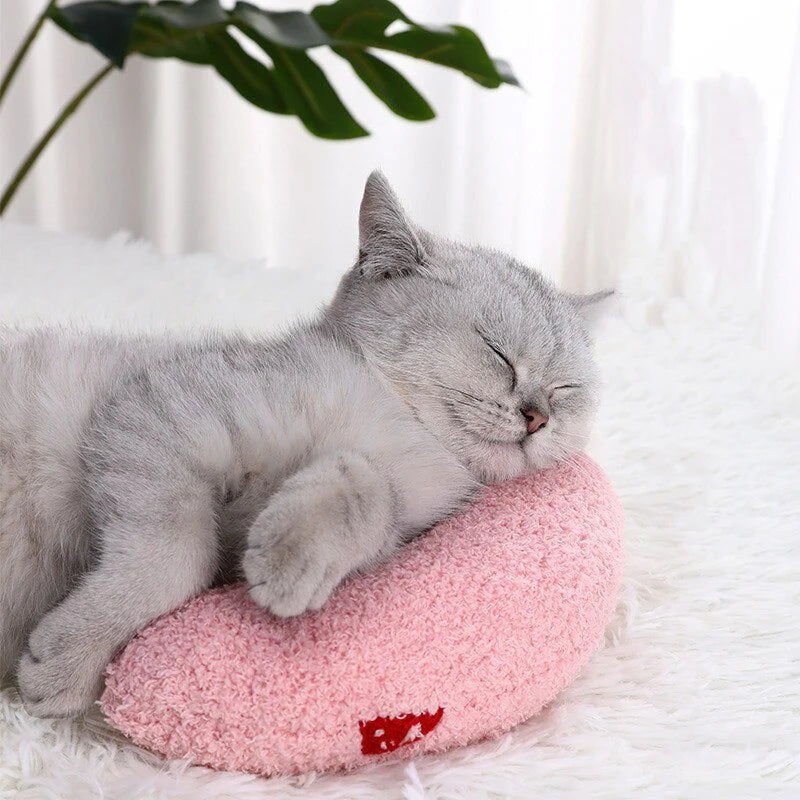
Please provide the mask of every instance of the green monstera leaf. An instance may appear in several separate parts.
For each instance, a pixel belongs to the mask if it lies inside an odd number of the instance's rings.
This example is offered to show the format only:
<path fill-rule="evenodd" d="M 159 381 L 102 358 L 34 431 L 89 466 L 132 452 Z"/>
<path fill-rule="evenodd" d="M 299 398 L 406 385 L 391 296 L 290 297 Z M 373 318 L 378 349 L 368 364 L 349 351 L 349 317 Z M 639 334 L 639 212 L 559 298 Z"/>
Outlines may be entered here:
<path fill-rule="evenodd" d="M 307 51 L 325 46 L 350 63 L 357 77 L 394 113 L 408 120 L 428 120 L 435 112 L 416 88 L 396 69 L 377 56 L 375 50 L 395 52 L 457 70 L 483 86 L 494 89 L 504 83 L 518 85 L 507 63 L 490 58 L 477 34 L 463 26 L 429 27 L 413 21 L 389 0 L 341 0 L 314 8 L 309 14 L 297 11 L 273 12 L 243 1 L 226 10 L 215 0 L 118 3 L 107 0 L 88 1 L 50 7 L 46 15 L 70 35 L 92 46 L 119 69 L 132 53 L 153 58 L 171 58 L 211 67 L 250 103 L 269 112 L 296 115 L 313 135 L 331 139 L 350 139 L 368 134 L 344 105 L 325 74 Z M 240 43 L 244 36 L 261 52 L 262 58 L 253 57 Z M 403 29 L 387 34 L 390 26 Z"/>

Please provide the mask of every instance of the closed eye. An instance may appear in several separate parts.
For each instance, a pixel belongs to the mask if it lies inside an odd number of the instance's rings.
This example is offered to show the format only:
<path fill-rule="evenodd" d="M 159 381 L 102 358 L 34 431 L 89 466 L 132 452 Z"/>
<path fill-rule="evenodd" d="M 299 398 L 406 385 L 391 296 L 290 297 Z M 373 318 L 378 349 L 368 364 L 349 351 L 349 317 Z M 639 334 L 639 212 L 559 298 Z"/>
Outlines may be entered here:
<path fill-rule="evenodd" d="M 481 330 L 476 327 L 476 331 L 490 349 L 507 365 L 511 372 L 512 378 L 511 387 L 511 391 L 516 390 L 517 378 L 515 367 L 499 348 L 489 340 L 485 334 Z"/>
<path fill-rule="evenodd" d="M 578 389 L 583 387 L 579 384 L 563 384 L 552 387 L 549 391 L 549 398 L 552 400 L 555 393 L 561 391 L 566 391 Z"/>

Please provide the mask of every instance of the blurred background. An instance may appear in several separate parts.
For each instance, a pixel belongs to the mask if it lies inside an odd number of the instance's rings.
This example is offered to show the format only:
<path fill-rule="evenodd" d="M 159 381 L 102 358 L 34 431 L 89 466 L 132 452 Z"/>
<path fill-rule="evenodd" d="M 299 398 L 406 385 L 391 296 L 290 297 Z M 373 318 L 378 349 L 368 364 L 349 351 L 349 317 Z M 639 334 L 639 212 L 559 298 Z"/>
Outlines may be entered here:
<path fill-rule="evenodd" d="M 373 134 L 365 139 L 335 142 L 312 138 L 296 118 L 270 115 L 246 103 L 208 68 L 131 57 L 122 73 L 112 74 L 53 141 L 3 218 L 48 229 L 104 237 L 123 229 L 168 253 L 206 251 L 231 260 L 264 259 L 267 265 L 338 273 L 352 263 L 356 250 L 357 208 L 366 175 L 376 166 L 386 171 L 415 220 L 445 235 L 500 247 L 539 268 L 569 289 L 588 290 L 639 278 L 656 293 L 685 296 L 701 306 L 728 292 L 748 295 L 759 315 L 763 341 L 774 353 L 800 357 L 800 4 L 797 0 L 438 0 L 403 0 L 397 4 L 413 19 L 433 24 L 459 22 L 475 29 L 492 55 L 508 59 L 524 88 L 483 89 L 456 72 L 387 53 L 436 109 L 436 120 L 414 124 L 394 116 L 353 76 L 350 66 L 323 49 L 313 51 L 353 114 Z M 103 63 L 97 54 L 48 24 L 32 49 L 0 113 L 0 185 L 4 183 L 64 102 Z M 43 0 L 1 0 L 0 11 L 0 69 L 6 64 L 43 5 Z M 257 1 L 269 9 L 311 8 L 313 3 Z"/>

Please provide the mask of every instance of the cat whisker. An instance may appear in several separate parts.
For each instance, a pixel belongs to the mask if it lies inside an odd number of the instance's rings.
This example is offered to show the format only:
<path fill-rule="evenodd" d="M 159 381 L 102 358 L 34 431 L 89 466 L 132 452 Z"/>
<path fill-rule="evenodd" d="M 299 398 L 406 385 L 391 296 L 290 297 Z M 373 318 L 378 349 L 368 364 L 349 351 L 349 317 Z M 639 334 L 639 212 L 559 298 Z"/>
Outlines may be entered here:
<path fill-rule="evenodd" d="M 476 405 L 460 398 L 453 397 L 449 395 L 425 392 L 414 391 L 414 397 L 424 397 L 452 402 L 456 402 L 474 409 L 479 408 Z M 394 384 L 397 384 L 416 388 L 416 384 L 402 383 L 398 381 L 393 381 Z"/>
<path fill-rule="evenodd" d="M 379 366 L 381 370 L 392 382 L 399 383 L 405 383 L 409 385 L 415 385 L 412 379 L 417 379 L 421 381 L 423 386 L 429 384 L 446 391 L 455 392 L 480 403 L 486 403 L 491 401 L 481 398 L 469 392 L 440 382 L 432 379 L 431 376 L 405 369 L 401 371 L 397 370 L 391 366 L 373 358 L 372 361 Z"/>
<path fill-rule="evenodd" d="M 485 403 L 489 401 L 478 397 L 470 393 L 460 389 L 436 382 L 432 382 L 437 386 L 444 389 L 449 391 L 453 391 L 470 398 L 480 403 Z"/>
<path fill-rule="evenodd" d="M 449 394 L 436 394 L 428 392 L 415 392 L 415 396 L 426 396 L 449 400 L 467 405 L 477 410 L 485 410 L 490 412 L 494 410 L 492 407 L 484 408 L 491 405 L 488 402 L 467 393 L 453 388 L 452 390 L 464 396 L 467 400 L 460 398 L 456 398 Z M 392 379 L 392 383 L 415 388 L 420 387 L 417 383 Z M 442 384 L 434 383 L 435 386 L 447 390 L 451 388 Z"/>
<path fill-rule="evenodd" d="M 593 479 L 593 476 L 579 460 L 573 457 L 573 453 L 568 455 L 558 451 L 556 448 L 548 447 L 544 447 L 543 450 L 545 455 L 553 459 L 558 463 L 565 463 L 577 473 L 588 481 Z"/>

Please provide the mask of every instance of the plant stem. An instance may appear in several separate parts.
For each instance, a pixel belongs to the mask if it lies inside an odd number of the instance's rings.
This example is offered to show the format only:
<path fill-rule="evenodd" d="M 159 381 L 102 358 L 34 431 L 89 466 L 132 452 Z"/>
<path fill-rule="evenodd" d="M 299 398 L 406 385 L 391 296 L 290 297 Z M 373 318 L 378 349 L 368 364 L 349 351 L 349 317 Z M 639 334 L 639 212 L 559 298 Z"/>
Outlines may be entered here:
<path fill-rule="evenodd" d="M 85 98 L 114 68 L 114 64 L 110 63 L 96 73 L 93 77 L 72 99 L 62 110 L 50 127 L 37 143 L 15 174 L 0 199 L 0 215 L 2 215 L 17 189 L 43 150 L 65 122 L 77 109 Z"/>
<path fill-rule="evenodd" d="M 33 26 L 15 54 L 0 84 L 0 103 L 2 103 L 3 98 L 7 91 L 13 78 L 21 64 L 28 50 L 43 24 L 51 7 L 54 5 L 56 0 L 50 0 L 37 18 Z"/>

